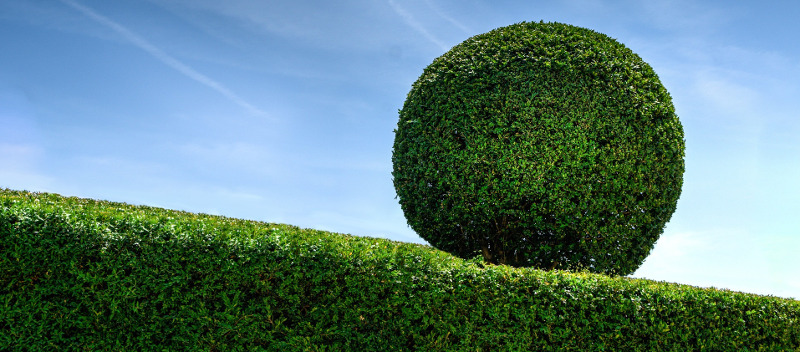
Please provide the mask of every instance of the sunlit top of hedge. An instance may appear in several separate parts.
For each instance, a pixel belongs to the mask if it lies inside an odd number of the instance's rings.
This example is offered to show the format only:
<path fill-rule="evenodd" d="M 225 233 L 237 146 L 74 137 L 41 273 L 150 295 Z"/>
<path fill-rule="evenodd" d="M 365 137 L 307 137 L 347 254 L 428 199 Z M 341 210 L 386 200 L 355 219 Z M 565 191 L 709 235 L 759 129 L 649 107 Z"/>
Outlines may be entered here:
<path fill-rule="evenodd" d="M 236 246 L 257 247 L 263 244 L 270 244 L 272 248 L 310 253 L 322 252 L 366 265 L 378 263 L 406 271 L 417 270 L 422 274 L 426 272 L 451 273 L 440 277 L 458 277 L 469 276 L 473 280 L 506 285 L 508 289 L 516 290 L 536 282 L 542 287 L 594 290 L 610 295 L 622 295 L 634 300 L 642 296 L 660 296 L 663 300 L 686 299 L 735 301 L 769 299 L 772 303 L 787 304 L 800 311 L 800 301 L 769 296 L 762 296 L 713 288 L 701 288 L 688 285 L 622 277 L 612 278 L 604 275 L 585 272 L 551 271 L 486 264 L 478 259 L 464 260 L 426 245 L 399 242 L 380 238 L 362 237 L 302 228 L 289 225 L 246 220 L 114 202 L 61 196 L 57 194 L 0 189 L 0 212 L 13 211 L 30 211 L 33 217 L 42 212 L 60 213 L 71 221 L 87 223 L 91 226 L 103 226 L 109 238 L 139 236 L 143 233 L 170 236 L 181 236 L 187 241 L 204 242 L 208 244 L 223 243 Z M 149 226 L 167 231 L 136 231 L 136 227 Z"/>

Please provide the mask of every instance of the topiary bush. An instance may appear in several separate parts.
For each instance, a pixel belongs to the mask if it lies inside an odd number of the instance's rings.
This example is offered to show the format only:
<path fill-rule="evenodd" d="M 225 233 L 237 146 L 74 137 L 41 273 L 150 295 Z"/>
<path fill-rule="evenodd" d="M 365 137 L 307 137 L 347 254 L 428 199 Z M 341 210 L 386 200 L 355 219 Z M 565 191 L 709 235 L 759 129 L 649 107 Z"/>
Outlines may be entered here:
<path fill-rule="evenodd" d="M 612 38 L 591 30 L 559 23 L 528 23 L 522 22 L 469 38 L 432 62 L 413 85 L 399 114 L 393 149 L 393 182 L 409 226 L 434 247 L 468 259 L 482 254 L 486 262 L 551 269 L 583 269 L 600 273 L 626 275 L 635 271 L 649 253 L 676 208 L 682 185 L 684 149 L 683 129 L 673 107 L 670 96 L 651 67 L 636 54 Z"/>

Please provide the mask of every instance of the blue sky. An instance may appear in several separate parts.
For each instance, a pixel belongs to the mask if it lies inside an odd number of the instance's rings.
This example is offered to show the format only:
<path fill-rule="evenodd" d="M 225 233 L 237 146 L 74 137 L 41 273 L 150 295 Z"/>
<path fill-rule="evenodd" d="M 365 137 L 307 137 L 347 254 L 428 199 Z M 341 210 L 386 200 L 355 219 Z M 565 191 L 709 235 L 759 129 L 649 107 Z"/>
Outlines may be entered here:
<path fill-rule="evenodd" d="M 556 21 L 594 29 L 619 40 L 651 64 L 670 93 L 686 133 L 686 169 L 683 192 L 676 212 L 644 265 L 631 276 L 800 299 L 800 145 L 800 2 L 661 1 L 351 0 L 347 1 L 167 0 L 116 1 L 80 0 L 0 0 L 0 187 L 58 193 L 294 225 L 357 235 L 424 243 L 406 224 L 391 181 L 391 152 L 397 115 L 412 84 L 431 61 L 470 36 L 522 21 Z"/>

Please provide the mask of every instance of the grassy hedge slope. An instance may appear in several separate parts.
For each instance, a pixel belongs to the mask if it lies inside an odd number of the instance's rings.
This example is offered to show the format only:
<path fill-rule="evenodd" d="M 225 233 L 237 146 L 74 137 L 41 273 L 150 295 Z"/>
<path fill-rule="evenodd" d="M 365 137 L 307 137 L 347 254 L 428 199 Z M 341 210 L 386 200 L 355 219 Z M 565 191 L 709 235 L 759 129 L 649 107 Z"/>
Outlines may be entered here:
<path fill-rule="evenodd" d="M 253 350 L 280 351 L 509 351 L 526 350 L 725 351 L 800 350 L 800 301 L 586 273 L 553 272 L 489 265 L 460 259 L 426 246 L 323 232 L 280 225 L 40 193 L 0 190 L 0 350 L 165 350 L 222 351 Z"/>

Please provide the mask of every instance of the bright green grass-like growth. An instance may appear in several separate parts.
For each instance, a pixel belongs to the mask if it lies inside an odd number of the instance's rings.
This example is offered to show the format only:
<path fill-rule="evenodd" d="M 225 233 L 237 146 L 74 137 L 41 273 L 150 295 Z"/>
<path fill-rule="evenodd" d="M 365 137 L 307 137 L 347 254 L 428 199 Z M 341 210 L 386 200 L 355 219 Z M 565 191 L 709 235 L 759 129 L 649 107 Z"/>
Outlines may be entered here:
<path fill-rule="evenodd" d="M 800 301 L 604 275 L 499 266 L 464 260 L 426 246 L 323 232 L 289 226 L 100 201 L 0 189 L 0 351 L 617 351 L 792 351 L 800 349 Z"/>
<path fill-rule="evenodd" d="M 683 130 L 667 92 L 650 66 L 625 46 L 598 32 L 559 23 L 519 23 L 473 37 L 458 45 L 429 65 L 412 87 L 400 113 L 393 149 L 394 185 L 409 225 L 434 247 L 467 259 L 481 254 L 488 262 L 551 269 L 587 270 L 600 273 L 626 275 L 635 271 L 647 256 L 675 210 L 682 186 L 684 149 Z"/>

